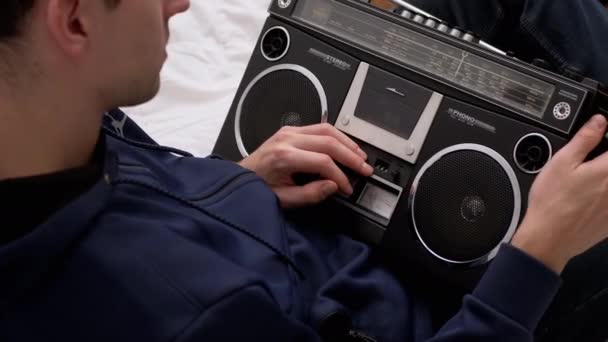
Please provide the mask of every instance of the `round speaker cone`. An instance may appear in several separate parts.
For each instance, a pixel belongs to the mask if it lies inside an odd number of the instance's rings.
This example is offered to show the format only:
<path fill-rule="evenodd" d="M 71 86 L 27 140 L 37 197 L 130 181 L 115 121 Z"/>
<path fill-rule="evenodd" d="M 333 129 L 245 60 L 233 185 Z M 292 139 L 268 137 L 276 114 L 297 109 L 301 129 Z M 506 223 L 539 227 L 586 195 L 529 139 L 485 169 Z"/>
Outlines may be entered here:
<path fill-rule="evenodd" d="M 523 172 L 531 174 L 539 173 L 542 169 L 552 157 L 552 145 L 546 137 L 537 133 L 533 133 L 525 136 L 516 144 L 514 151 L 514 158 L 517 165 Z"/>
<path fill-rule="evenodd" d="M 516 181 L 496 159 L 481 151 L 468 149 L 453 151 L 443 155 L 431 163 L 424 166 L 417 180 L 412 198 L 412 212 L 415 228 L 419 238 L 431 253 L 443 260 L 456 263 L 474 262 L 488 255 L 498 246 L 508 234 L 512 234 L 514 215 L 519 215 L 518 197 L 519 187 L 515 191 L 514 185 Z"/>
<path fill-rule="evenodd" d="M 236 124 L 237 140 L 240 139 L 241 145 L 241 152 L 245 155 L 252 153 L 264 142 L 278 131 L 282 126 L 306 126 L 321 123 L 326 106 L 324 96 L 319 93 L 319 84 L 315 85 L 311 76 L 294 69 L 283 68 L 269 72 L 254 80 L 243 95 L 237 116 Z"/>
<path fill-rule="evenodd" d="M 263 55 L 267 60 L 272 61 L 276 61 L 280 59 L 285 56 L 290 46 L 290 36 L 287 30 L 283 27 L 277 26 L 269 29 L 264 35 L 261 41 L 261 51 Z"/>

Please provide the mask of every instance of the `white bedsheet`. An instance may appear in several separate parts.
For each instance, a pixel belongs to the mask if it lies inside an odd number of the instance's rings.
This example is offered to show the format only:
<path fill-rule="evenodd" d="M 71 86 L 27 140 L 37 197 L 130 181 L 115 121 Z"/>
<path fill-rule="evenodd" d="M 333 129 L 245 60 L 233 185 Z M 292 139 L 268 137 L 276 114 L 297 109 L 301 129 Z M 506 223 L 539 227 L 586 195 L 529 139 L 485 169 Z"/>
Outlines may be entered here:
<path fill-rule="evenodd" d="M 139 106 L 123 109 L 156 140 L 161 144 L 179 148 L 200 156 L 206 156 L 211 152 L 233 99 L 235 93 L 267 15 L 270 0 L 223 0 L 219 1 L 193 0 L 189 11 L 174 18 L 171 22 L 171 36 L 168 48 L 169 58 L 161 73 L 161 90 L 157 97 L 150 102 Z"/>

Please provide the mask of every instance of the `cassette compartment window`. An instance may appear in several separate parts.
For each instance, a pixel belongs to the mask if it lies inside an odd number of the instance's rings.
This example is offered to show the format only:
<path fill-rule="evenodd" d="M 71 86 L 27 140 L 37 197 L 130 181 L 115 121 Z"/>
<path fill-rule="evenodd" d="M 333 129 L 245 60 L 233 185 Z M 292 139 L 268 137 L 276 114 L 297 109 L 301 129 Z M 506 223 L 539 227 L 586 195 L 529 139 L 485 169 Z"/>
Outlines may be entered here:
<path fill-rule="evenodd" d="M 432 95 L 432 91 L 411 82 L 388 73 L 371 65 L 355 112 L 355 116 L 396 135 L 404 139 L 409 139 Z"/>

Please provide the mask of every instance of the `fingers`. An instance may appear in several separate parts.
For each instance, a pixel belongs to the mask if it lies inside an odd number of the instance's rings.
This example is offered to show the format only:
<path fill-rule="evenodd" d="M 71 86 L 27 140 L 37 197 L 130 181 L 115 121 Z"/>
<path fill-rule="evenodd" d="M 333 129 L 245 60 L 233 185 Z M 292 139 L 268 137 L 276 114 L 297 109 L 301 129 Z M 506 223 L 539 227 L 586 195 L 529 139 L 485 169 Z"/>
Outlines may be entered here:
<path fill-rule="evenodd" d="M 276 188 L 275 191 L 280 200 L 282 207 L 287 208 L 293 208 L 316 204 L 326 199 L 335 193 L 338 189 L 337 184 L 332 181 L 324 180 L 309 183 L 303 186 L 295 186 Z"/>
<path fill-rule="evenodd" d="M 299 173 L 319 174 L 323 179 L 335 182 L 338 186 L 339 190 L 348 195 L 352 194 L 353 190 L 351 185 L 347 177 L 335 163 L 331 157 L 325 154 L 302 150 L 294 148 L 290 153 L 286 154 L 283 163 L 288 169 L 289 174 Z"/>
<path fill-rule="evenodd" d="M 275 155 L 275 159 L 281 160 L 282 169 L 290 174 L 299 173 L 315 174 L 335 183 L 340 191 L 348 195 L 352 194 L 353 190 L 348 178 L 337 165 L 338 163 L 365 176 L 372 176 L 374 169 L 366 163 L 367 156 L 354 141 L 331 125 L 327 124 L 320 124 L 303 127 L 284 127 L 273 137 L 272 145 L 280 149 L 281 155 Z"/>
<path fill-rule="evenodd" d="M 326 154 L 339 163 L 365 176 L 371 176 L 374 170 L 371 166 L 367 164 L 361 156 L 332 136 L 322 136 L 299 134 L 294 134 L 292 137 L 292 142 L 293 146 L 299 149 Z"/>
<path fill-rule="evenodd" d="M 329 124 L 316 124 L 318 125 L 313 125 L 301 127 L 293 127 L 294 131 L 301 134 L 318 135 L 330 136 L 336 139 L 341 143 L 360 156 L 365 160 L 367 160 L 367 156 L 365 152 L 351 139 L 345 134 L 337 129 L 333 126 Z"/>
<path fill-rule="evenodd" d="M 565 160 L 576 166 L 580 165 L 591 151 L 599 144 L 605 133 L 607 122 L 603 115 L 595 115 L 580 129 L 567 145 L 564 146 L 555 156 L 556 159 Z"/>
<path fill-rule="evenodd" d="M 604 151 L 603 153 L 597 156 L 593 159 L 585 162 L 586 169 L 590 171 L 593 175 L 597 177 L 597 182 L 601 182 L 608 179 L 608 151 Z M 602 149 L 603 150 L 605 149 L 605 145 Z"/>

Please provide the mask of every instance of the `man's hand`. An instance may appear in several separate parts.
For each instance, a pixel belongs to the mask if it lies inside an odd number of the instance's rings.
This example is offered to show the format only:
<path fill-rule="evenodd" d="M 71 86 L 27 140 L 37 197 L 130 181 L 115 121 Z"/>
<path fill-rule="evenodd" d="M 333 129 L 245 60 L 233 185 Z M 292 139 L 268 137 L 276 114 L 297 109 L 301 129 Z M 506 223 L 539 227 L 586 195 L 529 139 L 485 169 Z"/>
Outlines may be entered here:
<path fill-rule="evenodd" d="M 538 176 L 530 190 L 528 210 L 524 219 L 513 239 L 512 244 L 536 258 L 558 273 L 562 271 L 569 260 L 585 251 L 608 237 L 608 151 L 592 160 L 585 162 L 586 157 L 598 144 L 604 136 L 606 128 L 606 119 L 600 115 L 596 115 L 584 126 L 568 144 L 561 149 Z"/>
<path fill-rule="evenodd" d="M 325 199 L 339 190 L 344 193 L 350 195 L 353 190 L 347 177 L 337 165 L 337 162 L 365 176 L 372 176 L 373 168 L 365 162 L 367 156 L 354 141 L 328 123 L 304 127 L 283 127 L 248 157 L 241 161 L 240 165 L 255 172 L 266 181 L 278 196 L 283 207 L 298 207 L 317 203 Z M 295 184 L 293 177 L 297 173 L 316 174 L 320 175 L 321 179 L 301 186 Z"/>

